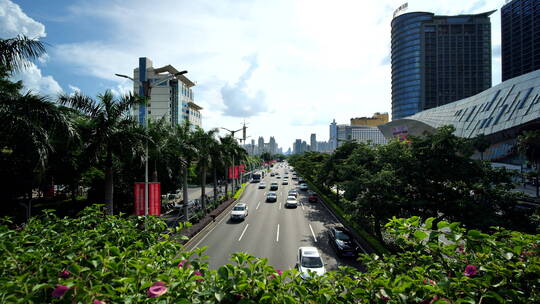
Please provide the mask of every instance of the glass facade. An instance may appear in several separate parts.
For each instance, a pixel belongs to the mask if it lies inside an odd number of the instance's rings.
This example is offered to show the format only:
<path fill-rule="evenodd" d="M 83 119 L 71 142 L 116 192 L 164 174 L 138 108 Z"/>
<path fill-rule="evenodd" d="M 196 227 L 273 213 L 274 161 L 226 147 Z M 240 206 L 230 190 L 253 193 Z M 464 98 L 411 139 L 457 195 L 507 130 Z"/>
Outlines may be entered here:
<path fill-rule="evenodd" d="M 533 71 L 540 69 L 540 0 L 514 0 L 501 7 L 501 45 L 502 67 L 502 81 Z"/>
<path fill-rule="evenodd" d="M 475 15 L 443 16 L 436 16 L 432 13 L 422 12 L 413 12 L 400 15 L 392 20 L 391 60 L 392 64 L 392 119 L 398 119 L 412 115 L 420 111 L 446 104 L 453 101 L 473 95 L 486 89 L 491 86 L 491 35 L 489 16 L 492 12 Z"/>

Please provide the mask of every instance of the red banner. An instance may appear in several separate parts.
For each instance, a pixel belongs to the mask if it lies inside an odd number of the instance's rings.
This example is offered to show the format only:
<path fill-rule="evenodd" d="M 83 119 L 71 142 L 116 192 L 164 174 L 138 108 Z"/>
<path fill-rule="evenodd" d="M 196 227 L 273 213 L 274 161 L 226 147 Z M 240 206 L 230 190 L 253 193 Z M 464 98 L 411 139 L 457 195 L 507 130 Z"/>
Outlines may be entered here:
<path fill-rule="evenodd" d="M 148 215 L 161 215 L 161 194 L 160 183 L 153 182 L 148 185 L 149 192 L 148 201 Z M 134 215 L 145 215 L 145 183 L 143 182 L 141 183 L 135 183 L 134 188 Z"/>
<path fill-rule="evenodd" d="M 240 171 L 241 173 L 245 172 L 245 164 L 242 164 L 238 167 L 240 167 Z"/>

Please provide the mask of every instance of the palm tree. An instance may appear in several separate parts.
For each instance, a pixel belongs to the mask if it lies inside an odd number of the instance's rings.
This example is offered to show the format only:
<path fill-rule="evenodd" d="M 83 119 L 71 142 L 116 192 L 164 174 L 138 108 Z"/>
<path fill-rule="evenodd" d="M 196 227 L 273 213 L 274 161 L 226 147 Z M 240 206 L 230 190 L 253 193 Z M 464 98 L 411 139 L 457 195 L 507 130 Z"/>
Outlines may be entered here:
<path fill-rule="evenodd" d="M 222 158 L 224 162 L 225 166 L 224 165 L 225 185 L 225 196 L 227 200 L 228 198 L 228 186 L 230 177 L 229 174 L 229 167 L 232 166 L 232 154 L 230 153 L 232 145 L 232 143 L 234 140 L 231 135 L 227 135 L 227 136 L 219 138 L 220 145 L 222 148 Z"/>
<path fill-rule="evenodd" d="M 78 110 L 90 120 L 90 132 L 91 136 L 87 139 L 86 149 L 91 157 L 93 162 L 98 162 L 100 157 L 104 157 L 105 177 L 105 202 L 108 213 L 113 215 L 114 209 L 114 184 L 113 161 L 116 156 L 126 152 L 134 154 L 141 151 L 144 139 L 147 138 L 146 131 L 139 126 L 136 122 L 129 117 L 129 109 L 134 105 L 139 103 L 139 99 L 132 95 L 128 95 L 124 96 L 119 99 L 115 99 L 111 91 L 107 91 L 103 94 L 98 95 L 98 101 L 78 93 L 70 96 L 65 94 L 59 97 L 59 102 Z"/>
<path fill-rule="evenodd" d="M 188 168 L 190 167 L 191 163 L 196 157 L 197 151 L 194 142 L 193 131 L 191 130 L 191 126 L 188 120 L 185 120 L 184 123 L 173 126 L 168 145 L 169 153 L 173 154 L 173 159 L 180 163 L 183 171 L 183 197 L 184 217 L 184 221 L 188 221 L 189 217 L 188 216 Z"/>
<path fill-rule="evenodd" d="M 45 170 L 49 156 L 54 149 L 52 142 L 53 137 L 69 140 L 76 135 L 73 123 L 67 114 L 54 103 L 47 98 L 30 93 L 13 95 L 0 92 L 0 121 L 2 125 L 0 129 L 0 151 L 2 167 L 8 181 L 17 181 L 14 186 L 7 189 L 7 193 L 17 195 L 17 188 L 30 199 L 32 198 L 32 189 L 40 180 Z M 30 204 L 27 210 L 27 216 L 30 216 Z M 8 178 L 15 175 L 19 175 L 19 178 Z"/>
<path fill-rule="evenodd" d="M 28 60 L 36 59 L 45 53 L 45 48 L 43 43 L 35 39 L 31 39 L 23 35 L 20 35 L 14 38 L 4 39 L 0 39 L 0 66 L 4 67 L 9 71 L 19 71 L 30 66 L 30 61 Z"/>
<path fill-rule="evenodd" d="M 217 189 L 218 185 L 217 181 L 218 177 L 218 168 L 221 167 L 227 167 L 224 163 L 224 157 L 221 144 L 218 140 L 214 140 L 211 146 L 209 151 L 210 153 L 211 164 L 213 171 L 213 175 L 214 201 L 218 201 L 218 193 Z"/>
<path fill-rule="evenodd" d="M 153 160 L 154 169 L 152 175 L 152 182 L 158 182 L 158 163 L 160 162 L 164 152 L 169 140 L 170 126 L 164 117 L 159 120 L 149 120 L 148 125 L 149 147 L 150 145 L 149 154 L 149 159 Z"/>
<path fill-rule="evenodd" d="M 196 147 L 198 151 L 197 155 L 197 159 L 200 170 L 201 180 L 201 200 L 203 211 L 206 214 L 206 205 L 205 194 L 206 179 L 207 171 L 210 166 L 212 160 L 211 157 L 211 148 L 216 140 L 214 136 L 218 133 L 218 129 L 212 129 L 207 132 L 198 126 L 193 134 L 195 147 Z"/>

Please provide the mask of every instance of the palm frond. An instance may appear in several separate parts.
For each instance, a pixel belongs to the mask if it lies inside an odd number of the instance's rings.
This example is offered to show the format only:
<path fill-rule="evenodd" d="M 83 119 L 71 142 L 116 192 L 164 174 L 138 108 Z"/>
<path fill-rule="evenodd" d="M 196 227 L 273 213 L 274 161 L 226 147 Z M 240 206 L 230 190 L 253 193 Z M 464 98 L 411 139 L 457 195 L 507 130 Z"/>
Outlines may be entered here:
<path fill-rule="evenodd" d="M 43 43 L 35 39 L 31 39 L 23 35 L 20 35 L 14 38 L 4 39 L 0 39 L 0 65 L 5 66 L 8 70 L 16 72 L 31 65 L 29 60 L 37 59 L 40 56 L 45 53 L 45 47 Z"/>

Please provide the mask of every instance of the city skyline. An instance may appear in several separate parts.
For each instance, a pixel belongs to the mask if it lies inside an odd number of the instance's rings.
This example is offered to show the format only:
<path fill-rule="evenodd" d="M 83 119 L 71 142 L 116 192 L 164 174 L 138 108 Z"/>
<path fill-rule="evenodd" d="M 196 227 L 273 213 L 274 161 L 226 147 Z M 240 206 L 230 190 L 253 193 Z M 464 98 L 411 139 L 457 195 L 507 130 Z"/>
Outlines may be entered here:
<path fill-rule="evenodd" d="M 326 140 L 328 123 L 334 118 L 338 121 L 348 121 L 351 110 L 361 117 L 377 111 L 390 112 L 391 101 L 390 78 L 390 24 L 394 10 L 404 1 L 388 1 L 373 3 L 344 2 L 330 7 L 324 1 L 300 1 L 293 4 L 287 1 L 278 1 L 271 4 L 259 1 L 248 4 L 231 2 L 210 3 L 166 2 L 151 5 L 142 1 L 130 2 L 130 7 L 103 1 L 57 1 L 50 3 L 0 0 L 0 6 L 7 14 L 0 31 L 1 37 L 12 37 L 22 33 L 49 43 L 47 54 L 17 78 L 24 81 L 27 88 L 46 94 L 80 91 L 93 97 L 109 88 L 117 94 L 131 91 L 133 86 L 129 81 L 116 78 L 115 73 L 130 74 L 139 57 L 153 58 L 155 66 L 171 65 L 189 72 L 188 77 L 197 83 L 194 94 L 202 110 L 203 128 L 208 129 L 216 127 L 240 128 L 244 118 L 249 124 L 248 135 L 274 136 L 287 151 L 294 139 L 316 133 L 319 140 Z M 505 1 L 437 1 L 409 1 L 409 11 L 426 11 L 441 15 L 472 14 L 497 9 L 492 18 L 493 85 L 500 83 L 500 10 Z M 358 11 L 370 11 L 362 18 L 358 18 Z M 274 22 L 277 15 L 281 17 L 279 26 Z"/>

